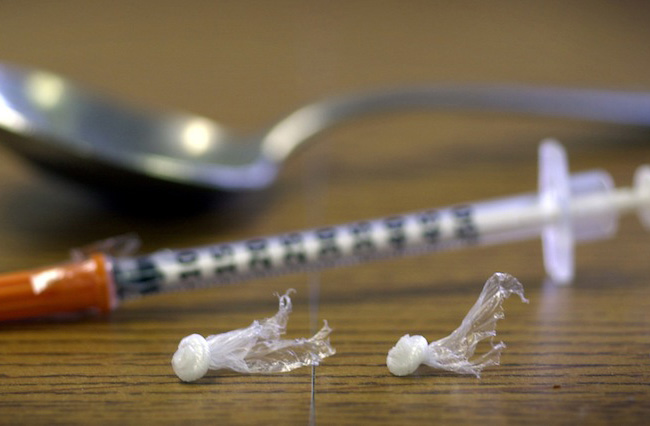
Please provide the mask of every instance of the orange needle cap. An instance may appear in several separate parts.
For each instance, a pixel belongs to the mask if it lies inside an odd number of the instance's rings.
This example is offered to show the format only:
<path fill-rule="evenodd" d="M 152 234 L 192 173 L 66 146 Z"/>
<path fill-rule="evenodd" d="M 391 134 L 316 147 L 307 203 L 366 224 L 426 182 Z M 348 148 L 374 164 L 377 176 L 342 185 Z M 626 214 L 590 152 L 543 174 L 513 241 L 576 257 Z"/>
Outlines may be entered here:
<path fill-rule="evenodd" d="M 35 270 L 24 271 L 0 275 L 0 320 L 6 320 L 45 316 L 53 314 L 75 312 L 87 310 L 94 310 L 104 313 L 111 311 L 117 304 L 114 285 L 110 276 L 110 262 L 105 255 L 97 253 L 83 260 Z"/>

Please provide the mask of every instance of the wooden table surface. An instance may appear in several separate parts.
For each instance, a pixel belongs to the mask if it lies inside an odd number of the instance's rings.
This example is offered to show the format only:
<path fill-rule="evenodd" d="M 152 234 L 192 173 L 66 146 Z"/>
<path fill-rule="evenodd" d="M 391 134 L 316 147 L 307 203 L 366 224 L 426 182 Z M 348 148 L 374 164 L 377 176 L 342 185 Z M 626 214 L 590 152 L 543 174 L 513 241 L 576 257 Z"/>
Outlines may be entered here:
<path fill-rule="evenodd" d="M 650 269 L 647 233 L 634 216 L 625 216 L 614 239 L 580 245 L 577 251 L 577 277 L 572 287 L 558 288 L 545 282 L 539 241 L 470 249 L 248 282 L 241 285 L 146 297 L 123 305 L 109 317 L 89 317 L 78 320 L 40 320 L 0 324 L 0 424 L 176 423 L 343 424 L 466 423 L 645 423 L 650 413 Z M 0 1 L 0 60 L 52 70 L 137 104 L 195 112 L 251 133 L 302 104 L 329 95 L 358 90 L 424 83 L 501 82 L 650 91 L 650 7 L 639 1 L 509 2 L 244 2 L 104 1 L 16 2 Z M 620 185 L 629 185 L 635 168 L 650 157 L 649 134 L 638 128 L 497 114 L 421 113 L 364 119 L 328 133 L 290 160 L 272 189 L 236 198 L 209 209 L 186 211 L 118 209 L 84 189 L 40 172 L 0 145 L 0 271 L 7 272 L 62 261 L 70 248 L 126 232 L 137 232 L 144 241 L 143 251 L 240 239 L 530 191 L 536 186 L 536 149 L 541 138 L 556 137 L 567 146 L 573 171 L 604 167 Z M 287 374 L 250 376 L 218 371 L 191 385 L 178 381 L 169 364 L 180 338 L 192 333 L 213 334 L 248 325 L 253 320 L 272 315 L 278 306 L 273 293 L 296 288 L 288 337 L 307 336 L 326 318 L 334 329 L 332 341 L 338 353 L 315 368 L 303 368 Z M 480 379 L 422 368 L 412 377 L 392 377 L 385 365 L 387 351 L 404 333 L 421 334 L 432 340 L 445 336 L 460 323 L 487 278 L 496 271 L 510 272 L 523 283 L 530 305 L 509 299 L 497 333 L 508 344 L 500 366 L 486 369 Z"/>

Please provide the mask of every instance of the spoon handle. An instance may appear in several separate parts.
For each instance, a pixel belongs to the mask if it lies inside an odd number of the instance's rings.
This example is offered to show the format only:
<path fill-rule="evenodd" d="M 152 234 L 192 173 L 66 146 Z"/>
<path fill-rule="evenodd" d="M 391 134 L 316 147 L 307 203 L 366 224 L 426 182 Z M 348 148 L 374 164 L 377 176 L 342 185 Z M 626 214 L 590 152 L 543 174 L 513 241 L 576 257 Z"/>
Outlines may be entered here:
<path fill-rule="evenodd" d="M 477 111 L 593 121 L 627 125 L 650 126 L 650 92 L 641 92 L 513 85 L 477 85 L 465 84 L 460 85 L 401 88 L 335 97 L 307 105 L 295 111 L 271 127 L 261 139 L 261 148 L 263 156 L 278 163 L 284 160 L 297 148 L 321 132 L 362 116 L 408 110 Z"/>

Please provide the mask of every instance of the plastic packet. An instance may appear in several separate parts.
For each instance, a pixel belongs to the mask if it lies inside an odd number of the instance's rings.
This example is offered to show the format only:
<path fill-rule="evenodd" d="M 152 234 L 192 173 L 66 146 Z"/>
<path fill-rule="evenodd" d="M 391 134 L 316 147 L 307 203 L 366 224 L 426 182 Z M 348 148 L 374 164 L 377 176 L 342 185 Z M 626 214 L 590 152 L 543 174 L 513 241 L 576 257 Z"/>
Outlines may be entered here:
<path fill-rule="evenodd" d="M 398 376 L 404 376 L 412 373 L 422 364 L 436 368 L 463 374 L 472 374 L 479 378 L 481 372 L 485 367 L 499 364 L 501 353 L 506 346 L 503 342 L 496 343 L 492 342 L 496 334 L 496 324 L 498 320 L 504 318 L 502 303 L 513 293 L 518 295 L 524 303 L 529 303 L 525 297 L 522 284 L 514 277 L 505 273 L 495 273 L 487 281 L 476 303 L 470 310 L 459 327 L 446 337 L 428 344 L 423 336 L 407 334 L 401 337 L 397 343 L 389 352 L 387 358 L 387 365 L 391 373 Z M 487 352 L 475 356 L 476 347 L 482 340 L 490 338 L 490 348 Z"/>
<path fill-rule="evenodd" d="M 248 327 L 206 337 L 197 334 L 193 334 L 182 339 L 177 350 L 172 359 L 172 365 L 175 373 L 182 380 L 188 382 L 197 380 L 205 375 L 208 370 L 228 369 L 242 373 L 276 373 L 287 372 L 303 366 L 316 365 L 323 359 L 336 353 L 329 341 L 330 329 L 326 320 L 320 331 L 310 338 L 288 339 L 280 339 L 286 331 L 288 319 L 292 309 L 292 303 L 289 295 L 296 290 L 290 289 L 283 296 L 279 296 L 279 309 L 275 316 L 260 321 L 256 320 Z"/>

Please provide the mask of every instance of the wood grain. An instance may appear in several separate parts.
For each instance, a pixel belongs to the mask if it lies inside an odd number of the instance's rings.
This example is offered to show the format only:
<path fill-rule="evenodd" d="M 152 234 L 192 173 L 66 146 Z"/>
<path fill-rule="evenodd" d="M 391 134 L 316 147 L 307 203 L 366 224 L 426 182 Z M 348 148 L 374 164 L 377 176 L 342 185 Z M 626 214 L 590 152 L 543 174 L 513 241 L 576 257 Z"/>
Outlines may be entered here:
<path fill-rule="evenodd" d="M 539 241 L 462 250 L 249 282 L 240 285 L 152 296 L 124 304 L 110 316 L 0 323 L 0 424 L 172 423 L 261 424 L 551 423 L 644 424 L 650 414 L 650 270 L 647 234 L 634 216 L 622 218 L 616 238 L 582 245 L 577 250 L 577 279 L 571 287 L 558 288 L 545 282 Z M 314 98 L 354 90 L 425 82 L 502 81 L 608 88 L 650 89 L 647 22 L 650 12 L 643 2 L 496 2 L 462 5 L 433 2 L 247 2 L 137 2 L 3 3 L 0 18 L 0 59 L 57 71 L 138 103 L 191 110 L 249 131 Z M 551 135 L 566 143 L 573 169 L 607 168 L 619 184 L 629 184 L 635 168 L 650 157 L 647 131 L 619 126 L 507 116 L 439 112 L 364 119 L 324 135 L 288 163 L 273 189 L 240 197 L 209 210 L 144 212 L 114 208 L 82 189 L 34 170 L 0 145 L 0 272 L 60 262 L 70 248 L 133 230 L 143 236 L 145 250 L 233 240 L 529 191 L 536 186 L 536 143 Z M 169 364 L 180 338 L 195 332 L 206 335 L 238 328 L 276 312 L 274 293 L 292 287 L 297 289 L 288 337 L 308 336 L 326 318 L 334 329 L 332 341 L 338 353 L 313 369 L 305 368 L 287 374 L 249 376 L 219 371 L 192 385 L 179 382 Z M 422 368 L 410 377 L 393 377 L 385 366 L 386 353 L 403 333 L 421 334 L 434 341 L 455 329 L 476 299 L 486 279 L 495 271 L 510 272 L 523 283 L 530 305 L 509 299 L 497 335 L 508 344 L 500 366 L 486 369 L 480 379 Z"/>

